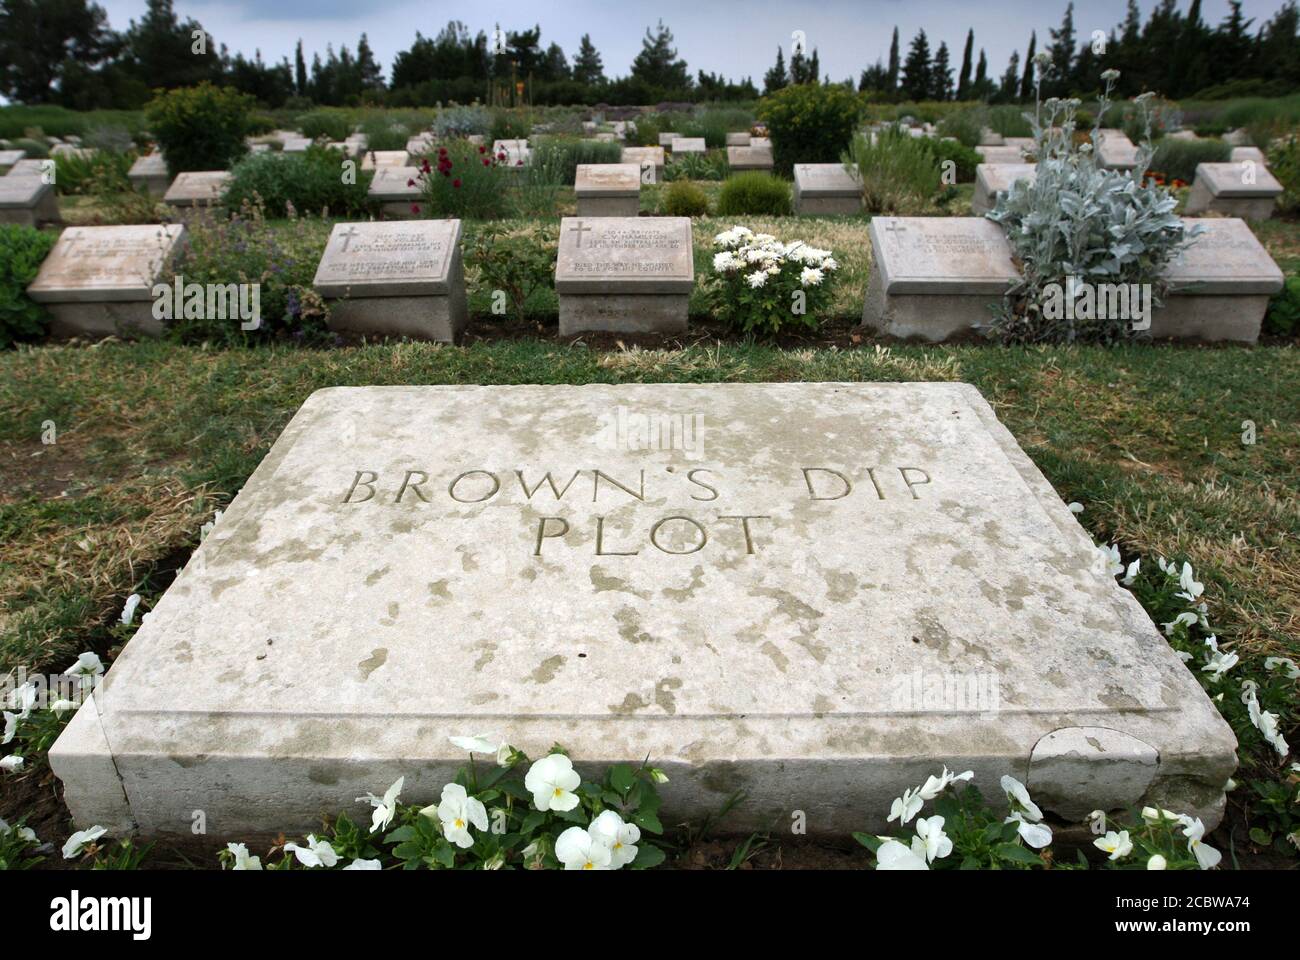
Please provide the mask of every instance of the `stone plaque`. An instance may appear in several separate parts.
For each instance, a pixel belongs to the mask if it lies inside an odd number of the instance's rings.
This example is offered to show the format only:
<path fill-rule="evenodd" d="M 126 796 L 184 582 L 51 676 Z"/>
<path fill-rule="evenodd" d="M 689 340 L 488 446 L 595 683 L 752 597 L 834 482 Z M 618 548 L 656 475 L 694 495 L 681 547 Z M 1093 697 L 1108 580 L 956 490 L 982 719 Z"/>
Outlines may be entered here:
<path fill-rule="evenodd" d="M 55 246 L 46 258 L 36 279 L 27 289 L 28 296 L 39 302 L 64 302 L 143 301 L 152 299 L 152 288 L 164 266 L 184 243 L 185 229 L 181 224 L 81 227 L 70 227 L 64 230 Z"/>
<path fill-rule="evenodd" d="M 695 283 L 690 219 L 667 217 L 640 218 L 608 217 L 604 218 L 566 218 L 562 220 L 556 275 L 556 289 L 558 294 L 688 294 Z"/>
<path fill-rule="evenodd" d="M 409 296 L 449 293 L 449 273 L 461 234 L 460 220 L 412 220 L 393 222 L 338 223 L 334 226 L 314 279 L 314 285 L 326 298 Z"/>
<path fill-rule="evenodd" d="M 889 294 L 1000 294 L 1020 275 L 1011 259 L 1010 247 L 1000 226 L 982 218 L 948 217 L 873 217 L 870 227 L 872 248 Z"/>

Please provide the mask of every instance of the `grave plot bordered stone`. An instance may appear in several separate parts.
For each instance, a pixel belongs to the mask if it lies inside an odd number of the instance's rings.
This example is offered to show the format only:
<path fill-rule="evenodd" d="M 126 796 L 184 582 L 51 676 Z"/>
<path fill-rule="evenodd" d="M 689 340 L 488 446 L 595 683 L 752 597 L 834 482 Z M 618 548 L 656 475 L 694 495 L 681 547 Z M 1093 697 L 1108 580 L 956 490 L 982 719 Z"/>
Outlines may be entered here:
<path fill-rule="evenodd" d="M 221 197 L 233 177 L 229 171 L 180 172 L 171 183 L 163 197 L 163 201 L 180 220 L 187 221 L 195 217 L 207 216 L 219 219 L 224 217 L 225 211 L 221 204 Z"/>
<path fill-rule="evenodd" d="M 410 220 L 402 221 L 335 223 L 312 284 L 330 304 L 329 328 L 350 333 L 455 342 L 467 321 L 468 315 L 460 240 L 462 232 L 460 220 Z"/>
<path fill-rule="evenodd" d="M 493 155 L 500 161 L 501 155 L 505 154 L 506 159 L 500 162 L 513 169 L 521 170 L 530 163 L 532 152 L 527 139 L 515 138 L 517 139 L 503 139 L 494 141 L 492 148 Z"/>
<path fill-rule="evenodd" d="M 1185 226 L 1202 230 L 1166 269 L 1163 276 L 1171 285 L 1164 305 L 1152 311 L 1151 336 L 1157 339 L 1167 338 L 1256 342 L 1272 296 L 1281 290 L 1285 276 L 1245 221 L 1238 218 L 1183 218 Z"/>
<path fill-rule="evenodd" d="M 1258 165 L 1263 166 L 1267 164 L 1267 158 L 1263 151 L 1257 147 L 1251 146 L 1232 147 L 1230 154 L 1229 161 L 1236 163 L 1240 163 L 1246 161 L 1252 161 Z"/>
<path fill-rule="evenodd" d="M 641 168 L 635 163 L 619 164 L 580 164 L 576 167 L 575 190 L 578 217 L 637 217 L 640 207 Z"/>
<path fill-rule="evenodd" d="M 660 146 L 664 148 L 671 148 L 673 141 L 679 137 L 679 134 L 671 131 L 661 131 L 658 136 Z"/>
<path fill-rule="evenodd" d="M 689 138 L 677 137 L 672 140 L 670 149 L 673 154 L 704 154 L 708 151 L 706 141 L 703 137 L 695 138 Z"/>
<path fill-rule="evenodd" d="M 46 306 L 52 317 L 51 332 L 57 335 L 125 336 L 156 335 L 162 331 L 162 322 L 155 317 L 153 289 L 167 265 L 185 244 L 185 226 L 173 224 L 81 227 L 67 227 L 43 263 L 35 281 L 27 287 L 27 296 Z"/>
<path fill-rule="evenodd" d="M 975 214 L 983 214 L 993 209 L 999 196 L 1008 192 L 1013 184 L 1020 180 L 1028 180 L 1032 182 L 1036 176 L 1036 164 L 1030 163 L 1009 164 L 993 163 L 982 163 L 977 165 L 974 191 L 972 196 L 971 211 Z"/>
<path fill-rule="evenodd" d="M 368 197 L 380 204 L 381 214 L 388 219 L 415 219 L 421 217 L 423 206 L 423 194 L 419 167 L 380 167 L 376 169 L 368 189 Z"/>
<path fill-rule="evenodd" d="M 1004 773 L 1024 781 L 1046 813 L 1077 823 L 1090 811 L 1158 805 L 1218 823 L 1237 742 L 1209 699 L 1131 594 L 1100 566 L 1090 538 L 973 386 L 951 383 L 788 383 L 783 384 L 371 387 L 321 389 L 309 398 L 49 752 L 76 824 L 151 835 L 190 835 L 193 811 L 203 809 L 209 837 L 242 840 L 318 829 L 321 814 L 363 815 L 359 798 L 404 777 L 403 801 L 429 804 L 467 757 L 447 737 L 489 732 L 537 757 L 562 741 L 587 779 L 611 762 L 651 761 L 667 773 L 663 810 L 675 821 L 712 814 L 738 789 L 747 795 L 724 822 L 729 829 L 753 830 L 804 810 L 810 834 L 881 831 L 892 800 L 940 769 L 970 770 L 988 798 Z M 696 422 L 691 443 L 645 429 L 665 417 Z"/>
<path fill-rule="evenodd" d="M 733 172 L 745 172 L 749 171 L 772 172 L 774 168 L 773 154 L 771 148 L 748 146 L 727 146 L 727 156 L 729 169 Z"/>
<path fill-rule="evenodd" d="M 1019 165 L 1024 163 L 1024 154 L 1020 147 L 1014 146 L 978 146 L 974 149 L 981 156 L 983 165 L 995 165 L 1012 164 Z"/>
<path fill-rule="evenodd" d="M 367 151 L 362 158 L 361 169 L 368 171 L 383 167 L 402 167 L 409 166 L 409 157 L 405 149 L 396 151 Z"/>
<path fill-rule="evenodd" d="M 824 163 L 820 164 L 795 164 L 793 168 L 793 209 L 797 215 L 855 215 L 861 212 L 863 205 L 862 185 L 857 175 L 856 168 L 850 169 L 841 163 Z"/>
<path fill-rule="evenodd" d="M 643 182 L 664 183 L 665 152 L 663 147 L 623 147 L 621 155 L 621 163 L 635 163 L 641 169 Z M 654 169 L 653 181 L 647 181 L 646 177 L 652 164 Z"/>
<path fill-rule="evenodd" d="M 616 218 L 564 218 L 561 222 L 555 286 L 559 302 L 559 333 L 563 336 L 588 331 L 679 333 L 687 328 L 689 295 L 695 283 L 690 217 Z"/>
<path fill-rule="evenodd" d="M 43 177 L 54 178 L 56 169 L 53 160 L 46 158 L 33 158 L 29 159 L 21 159 L 14 163 L 5 175 L 7 177 Z M 50 178 L 51 183 L 55 182 Z"/>
<path fill-rule="evenodd" d="M 26 151 L 21 149 L 4 149 L 0 151 L 0 168 L 4 168 L 7 170 L 26 157 Z"/>
<path fill-rule="evenodd" d="M 165 195 L 171 183 L 171 177 L 163 155 L 157 152 L 138 157 L 128 172 L 128 178 L 133 187 L 146 192 L 155 197 L 161 197 Z"/>
<path fill-rule="evenodd" d="M 1266 220 L 1272 216 L 1277 199 L 1285 190 L 1264 164 L 1251 159 L 1217 163 L 1201 163 L 1197 165 L 1194 183 L 1188 195 L 1185 211 L 1189 216 L 1208 212 L 1251 220 Z"/>
<path fill-rule="evenodd" d="M 32 227 L 45 223 L 58 223 L 62 220 L 54 185 L 46 182 L 40 177 L 27 176 L 9 177 L 0 177 L 0 224 L 14 224 Z"/>
<path fill-rule="evenodd" d="M 312 138 L 294 136 L 286 138 L 282 141 L 282 153 L 304 153 L 312 146 L 313 142 Z"/>
<path fill-rule="evenodd" d="M 751 134 L 748 132 L 730 132 L 726 134 L 725 145 L 729 147 L 734 146 L 746 147 L 751 145 Z"/>
<path fill-rule="evenodd" d="M 999 225 L 980 217 L 876 217 L 872 218 L 869 230 L 873 261 L 862 321 L 864 325 L 899 338 L 920 337 L 934 342 L 987 324 L 991 317 L 989 306 L 1000 301 L 1007 288 L 1020 277 L 1003 230 Z"/>
<path fill-rule="evenodd" d="M 1132 170 L 1137 165 L 1137 148 L 1123 132 L 1116 129 L 1104 128 L 1098 131 L 1097 141 L 1094 145 L 1098 162 L 1105 168 L 1115 170 Z"/>

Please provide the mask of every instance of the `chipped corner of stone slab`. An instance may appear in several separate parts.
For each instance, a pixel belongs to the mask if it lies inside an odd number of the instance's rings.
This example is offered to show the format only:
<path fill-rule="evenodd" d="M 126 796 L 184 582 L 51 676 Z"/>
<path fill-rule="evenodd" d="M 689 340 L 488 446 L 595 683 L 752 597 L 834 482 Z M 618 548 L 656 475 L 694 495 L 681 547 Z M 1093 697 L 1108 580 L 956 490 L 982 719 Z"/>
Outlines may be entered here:
<path fill-rule="evenodd" d="M 128 799 L 100 718 L 96 694 L 83 703 L 50 749 L 48 754 L 51 770 L 64 786 L 64 798 L 75 825 L 82 829 L 97 825 L 105 827 L 110 836 L 123 837 L 135 834 L 137 825 L 130 809 Z"/>

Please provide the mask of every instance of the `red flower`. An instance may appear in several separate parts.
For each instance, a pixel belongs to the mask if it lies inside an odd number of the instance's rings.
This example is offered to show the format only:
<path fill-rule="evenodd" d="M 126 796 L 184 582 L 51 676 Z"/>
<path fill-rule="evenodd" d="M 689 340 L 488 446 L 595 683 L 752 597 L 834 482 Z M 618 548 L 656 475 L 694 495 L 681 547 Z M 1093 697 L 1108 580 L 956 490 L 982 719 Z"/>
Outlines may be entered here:
<path fill-rule="evenodd" d="M 487 149 L 485 146 L 480 145 L 478 148 L 480 155 L 486 153 Z"/>
<path fill-rule="evenodd" d="M 496 156 L 499 161 L 505 161 L 507 158 L 506 153 L 503 151 Z"/>
<path fill-rule="evenodd" d="M 458 178 L 453 181 L 453 188 L 461 188 L 462 181 Z"/>
<path fill-rule="evenodd" d="M 439 147 L 439 152 L 438 150 L 440 156 L 447 156 L 447 149 L 444 147 Z"/>
<path fill-rule="evenodd" d="M 414 179 L 408 179 L 407 186 L 410 187 L 415 187 L 416 183 Z"/>
<path fill-rule="evenodd" d="M 420 213 L 420 208 L 418 204 L 411 204 L 411 212 L 416 214 Z"/>
<path fill-rule="evenodd" d="M 520 160 L 517 161 L 516 166 L 523 166 L 523 162 L 521 158 Z"/>
<path fill-rule="evenodd" d="M 488 158 L 484 158 L 482 162 L 485 167 L 490 166 L 491 162 Z"/>

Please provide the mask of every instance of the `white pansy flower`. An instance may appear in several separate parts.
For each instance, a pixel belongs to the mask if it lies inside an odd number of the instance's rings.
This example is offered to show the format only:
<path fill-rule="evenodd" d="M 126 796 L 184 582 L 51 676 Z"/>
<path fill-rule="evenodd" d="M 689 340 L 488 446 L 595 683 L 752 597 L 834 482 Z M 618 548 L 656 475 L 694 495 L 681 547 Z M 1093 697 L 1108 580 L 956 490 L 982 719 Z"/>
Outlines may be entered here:
<path fill-rule="evenodd" d="M 1126 586 L 1131 586 L 1138 574 L 1140 569 L 1140 558 L 1137 558 L 1129 565 L 1121 582 Z"/>
<path fill-rule="evenodd" d="M 612 869 L 618 869 L 632 862 L 637 857 L 637 849 L 636 845 L 640 838 L 640 830 L 635 824 L 625 823 L 617 812 L 608 809 L 601 812 L 590 825 L 589 831 L 596 840 L 606 846 L 610 851 L 611 858 L 610 865 Z"/>
<path fill-rule="evenodd" d="M 1193 855 L 1202 870 L 1214 869 L 1222 859 L 1222 854 L 1216 849 L 1203 842 L 1205 830 L 1203 823 L 1199 818 L 1187 818 L 1184 827 L 1184 836 L 1188 838 L 1188 849 Z"/>
<path fill-rule="evenodd" d="M 246 844 L 232 842 L 227 844 L 227 850 L 234 856 L 234 863 L 231 871 L 262 871 L 263 867 L 258 856 L 249 855 Z"/>
<path fill-rule="evenodd" d="M 377 871 L 382 870 L 382 864 L 380 860 L 376 859 L 365 859 L 357 858 L 342 869 L 345 871 Z"/>
<path fill-rule="evenodd" d="M 399 777 L 388 789 L 381 798 L 369 793 L 365 796 L 357 798 L 357 802 L 368 802 L 375 808 L 372 816 L 371 833 L 388 828 L 396 812 L 396 803 L 404 782 L 404 777 Z"/>
<path fill-rule="evenodd" d="M 121 612 L 119 620 L 122 625 L 129 626 L 134 622 L 135 612 L 141 600 L 140 595 L 133 593 L 127 599 Z"/>
<path fill-rule="evenodd" d="M 1121 859 L 1129 855 L 1134 848 L 1127 830 L 1118 832 L 1109 831 L 1103 836 L 1094 841 L 1094 846 L 1109 854 L 1109 859 L 1113 861 Z"/>
<path fill-rule="evenodd" d="M 50 705 L 50 710 L 57 716 L 61 716 L 63 713 L 77 709 L 77 704 L 71 700 L 64 698 L 56 701 Z"/>
<path fill-rule="evenodd" d="M 10 743 L 15 735 L 19 719 L 18 715 L 9 711 L 3 711 L 3 721 L 4 723 L 3 734 L 0 738 L 0 745 L 4 745 Z"/>
<path fill-rule="evenodd" d="M 1182 590 L 1175 595 L 1191 603 L 1197 602 L 1203 592 L 1203 584 L 1195 581 L 1190 563 L 1184 562 L 1179 577 L 1179 583 Z"/>
<path fill-rule="evenodd" d="M 64 859 L 73 859 L 81 855 L 87 845 L 91 844 L 107 833 L 106 828 L 96 825 L 85 830 L 74 832 L 65 843 L 62 849 L 62 855 Z"/>
<path fill-rule="evenodd" d="M 516 751 L 510 744 L 501 743 L 496 752 L 496 761 L 499 766 L 504 767 L 510 766 L 514 760 Z"/>
<path fill-rule="evenodd" d="M 1005 775 L 1001 778 L 1000 785 L 1009 798 L 1017 803 L 1031 822 L 1036 822 L 1042 819 L 1042 813 L 1040 809 L 1032 800 L 1027 790 L 1023 784 L 1009 775 Z"/>
<path fill-rule="evenodd" d="M 17 716 L 18 720 L 26 719 L 30 714 L 38 698 L 38 689 L 34 682 L 29 681 L 10 692 L 7 705 L 18 711 Z"/>
<path fill-rule="evenodd" d="M 556 839 L 555 854 L 566 870 L 603 870 L 611 868 L 611 850 L 582 827 L 573 826 L 567 829 Z"/>
<path fill-rule="evenodd" d="M 896 840 L 888 839 L 876 850 L 876 870 L 928 870 L 929 868 L 924 857 L 919 855 L 909 847 Z"/>
<path fill-rule="evenodd" d="M 1028 820 L 1022 812 L 1016 811 L 1005 819 L 1004 823 L 1016 822 L 1018 835 L 1030 846 L 1036 849 L 1041 849 L 1049 845 L 1052 840 L 1052 833 L 1050 828 L 1044 824 Z"/>
<path fill-rule="evenodd" d="M 1107 575 L 1113 577 L 1123 573 L 1124 569 L 1117 545 L 1097 545 L 1097 551 Z"/>
<path fill-rule="evenodd" d="M 919 791 L 906 790 L 902 796 L 893 801 L 887 823 L 898 819 L 901 825 L 907 824 L 921 809 L 923 805 L 923 801 Z"/>
<path fill-rule="evenodd" d="M 1219 681 L 1226 672 L 1238 663 L 1239 657 L 1235 652 L 1225 653 L 1215 650 L 1201 668 L 1202 672 L 1210 673 L 1213 681 Z"/>
<path fill-rule="evenodd" d="M 10 754 L 0 759 L 0 771 L 7 773 L 16 773 L 21 769 L 25 762 L 24 757 L 14 754 Z"/>
<path fill-rule="evenodd" d="M 967 771 L 961 774 L 953 774 L 944 766 L 939 777 L 929 776 L 926 781 L 919 789 L 918 793 L 922 800 L 927 801 L 933 800 L 937 796 L 952 783 L 958 781 L 969 781 L 973 779 L 973 771 Z"/>
<path fill-rule="evenodd" d="M 487 831 L 489 826 L 486 808 L 482 802 L 468 795 L 466 790 L 461 784 L 451 783 L 444 786 L 439 804 L 434 808 L 426 808 L 420 812 L 426 815 L 435 814 L 440 822 L 446 839 L 463 849 L 467 849 L 473 845 L 473 839 L 469 830 L 471 824 L 481 831 Z"/>
<path fill-rule="evenodd" d="M 1166 858 L 1159 854 L 1155 854 L 1148 859 L 1146 867 L 1147 870 L 1164 870 L 1168 867 Z"/>
<path fill-rule="evenodd" d="M 67 675 L 74 676 L 93 677 L 101 675 L 104 671 L 104 667 L 99 657 L 94 652 L 83 652 L 73 664 L 63 672 Z"/>
<path fill-rule="evenodd" d="M 466 737 L 453 736 L 448 738 L 453 745 L 470 753 L 496 755 L 501 745 L 498 739 L 486 733 L 474 736 Z"/>
<path fill-rule="evenodd" d="M 1072 502 L 1067 506 L 1071 513 L 1078 515 L 1084 512 L 1085 508 L 1080 502 Z"/>
<path fill-rule="evenodd" d="M 1300 678 L 1300 668 L 1291 658 L 1277 657 L 1267 657 L 1264 662 L 1265 669 L 1271 672 L 1280 667 L 1285 666 L 1284 675 L 1289 679 L 1295 680 Z"/>
<path fill-rule="evenodd" d="M 285 852 L 293 854 L 300 864 L 308 868 L 317 867 L 333 868 L 337 863 L 339 858 L 337 853 L 327 840 L 319 840 L 313 835 L 308 835 L 306 839 L 306 847 L 293 843 L 287 843 L 284 847 Z"/>
<path fill-rule="evenodd" d="M 577 806 L 580 800 L 574 792 L 580 784 L 580 776 L 573 769 L 571 760 L 563 754 L 551 754 L 534 762 L 525 776 L 525 787 L 533 794 L 534 806 L 540 811 L 553 810 L 559 812 L 565 812 Z"/>
<path fill-rule="evenodd" d="M 1180 614 L 1172 621 L 1163 624 L 1164 629 L 1167 636 L 1171 636 L 1178 625 L 1185 625 L 1190 626 L 1198 623 L 1199 619 L 1196 614 L 1185 612 Z"/>
<path fill-rule="evenodd" d="M 946 858 L 952 852 L 953 843 L 943 830 L 945 818 L 937 815 L 929 818 L 918 818 L 916 825 L 917 840 L 921 842 L 926 862 L 931 863 L 936 859 Z M 913 846 L 915 851 L 916 844 L 915 840 Z"/>

